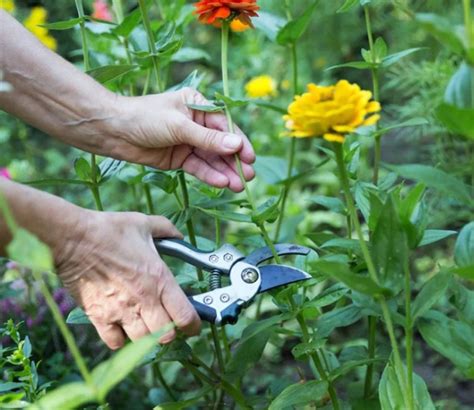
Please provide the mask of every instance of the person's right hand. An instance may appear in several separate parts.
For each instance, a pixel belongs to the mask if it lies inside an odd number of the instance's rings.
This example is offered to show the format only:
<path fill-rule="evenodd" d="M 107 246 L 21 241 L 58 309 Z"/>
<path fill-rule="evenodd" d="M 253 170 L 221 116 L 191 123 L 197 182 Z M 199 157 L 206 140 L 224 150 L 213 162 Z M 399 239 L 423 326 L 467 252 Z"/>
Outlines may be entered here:
<path fill-rule="evenodd" d="M 104 342 L 113 350 L 123 346 L 126 336 L 135 340 L 151 332 L 156 332 L 173 321 L 178 329 L 191 336 L 199 333 L 201 324 L 198 315 L 177 283 L 169 269 L 157 253 L 152 238 L 183 237 L 169 220 L 160 216 L 148 216 L 137 213 L 116 213 L 98 212 L 85 210 L 80 222 L 81 227 L 69 233 L 66 242 L 62 244 L 64 252 L 55 252 L 58 272 L 64 284 L 89 317 Z M 171 330 L 160 338 L 161 343 L 171 342 L 175 337 L 175 330 Z"/>

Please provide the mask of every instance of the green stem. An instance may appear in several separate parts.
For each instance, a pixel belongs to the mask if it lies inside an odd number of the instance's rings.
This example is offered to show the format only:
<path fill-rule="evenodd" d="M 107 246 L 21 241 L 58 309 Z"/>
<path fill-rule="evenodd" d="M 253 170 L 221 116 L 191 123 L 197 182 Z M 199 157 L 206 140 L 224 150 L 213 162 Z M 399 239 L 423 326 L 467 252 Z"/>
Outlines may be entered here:
<path fill-rule="evenodd" d="M 156 51 L 155 40 L 147 10 L 146 4 L 146 0 L 138 0 L 140 10 L 142 17 L 143 23 L 147 37 L 149 51 L 152 55 L 152 59 L 153 69 L 155 75 L 156 87 L 158 91 L 161 91 L 160 75 L 159 64 L 158 59 L 156 55 Z"/>
<path fill-rule="evenodd" d="M 153 373 L 158 380 L 161 385 L 171 399 L 175 402 L 177 401 L 177 397 L 176 396 L 171 389 L 165 379 L 162 373 L 158 362 L 154 362 L 152 366 Z"/>
<path fill-rule="evenodd" d="M 225 365 L 223 357 L 222 350 L 219 340 L 217 329 L 215 325 L 212 324 L 210 325 L 212 338 L 215 348 L 215 352 L 219 368 L 222 373 L 225 371 Z M 178 176 L 179 181 L 181 188 L 183 200 L 183 206 L 185 211 L 189 210 L 190 205 L 189 196 L 185 176 L 183 171 L 179 171 Z M 197 247 L 197 243 L 195 231 L 193 222 L 191 218 L 187 218 L 186 222 L 190 243 L 195 247 Z M 201 283 L 204 279 L 204 275 L 202 269 L 196 268 L 198 279 Z M 202 289 L 203 292 L 206 289 Z"/>
<path fill-rule="evenodd" d="M 369 360 L 375 359 L 376 334 L 376 326 L 377 320 L 375 316 L 369 316 L 368 319 L 369 334 L 368 343 L 368 356 Z M 367 364 L 367 369 L 365 378 L 364 391 L 364 398 L 369 399 L 372 393 L 372 388 L 374 368 L 374 363 Z"/>
<path fill-rule="evenodd" d="M 112 2 L 113 6 L 117 21 L 119 24 L 123 21 L 124 17 L 123 11 L 122 2 L 121 0 L 112 0 Z"/>
<path fill-rule="evenodd" d="M 379 284 L 378 276 L 371 256 L 364 238 L 361 226 L 357 214 L 353 198 L 350 189 L 349 182 L 343 156 L 342 144 L 334 142 L 333 149 L 336 155 L 336 160 L 339 173 L 339 178 L 346 200 L 346 204 L 354 224 L 358 237 L 362 253 L 368 269 L 369 275 L 376 284 Z M 396 339 L 393 325 L 389 309 L 384 297 L 380 296 L 379 301 L 383 314 L 390 340 L 394 356 L 395 364 L 401 385 L 406 388 L 405 376 L 401 358 Z"/>
<path fill-rule="evenodd" d="M 222 80 L 223 84 L 223 92 L 226 97 L 230 97 L 230 93 L 228 71 L 228 49 L 229 27 L 229 21 L 223 21 L 222 26 L 221 49 Z M 255 203 L 251 192 L 246 181 L 243 173 L 242 164 L 238 154 L 234 154 L 239 176 L 244 187 L 248 201 L 253 211 L 256 211 Z M 281 261 L 263 223 L 257 224 L 257 226 L 260 230 L 263 238 L 271 250 L 276 262 L 281 264 Z M 226 106 L 225 111 L 227 119 L 228 127 L 229 132 L 234 133 L 234 128 L 231 113 L 228 107 Z"/>
<path fill-rule="evenodd" d="M 472 47 L 474 42 L 474 34 L 472 21 L 471 16 L 471 0 L 463 0 L 464 21 L 467 44 L 468 48 Z"/>
<path fill-rule="evenodd" d="M 407 382 L 409 410 L 413 410 L 414 408 L 413 376 L 413 325 L 411 303 L 411 277 L 407 259 L 404 263 L 405 295 L 405 344 L 406 352 L 407 374 Z"/>
<path fill-rule="evenodd" d="M 40 272 L 33 270 L 33 275 L 37 283 L 40 283 L 41 291 L 56 323 L 73 357 L 77 367 L 84 380 L 89 386 L 91 388 L 95 390 L 95 386 L 91 375 L 75 341 L 73 336 L 67 326 L 61 313 L 42 276 Z"/>
<path fill-rule="evenodd" d="M 142 183 L 145 195 L 147 205 L 148 213 L 152 215 L 155 214 L 155 213 L 151 191 L 151 190 L 148 184 L 144 183 Z M 146 172 L 145 166 L 141 166 L 141 171 L 142 173 Z"/>

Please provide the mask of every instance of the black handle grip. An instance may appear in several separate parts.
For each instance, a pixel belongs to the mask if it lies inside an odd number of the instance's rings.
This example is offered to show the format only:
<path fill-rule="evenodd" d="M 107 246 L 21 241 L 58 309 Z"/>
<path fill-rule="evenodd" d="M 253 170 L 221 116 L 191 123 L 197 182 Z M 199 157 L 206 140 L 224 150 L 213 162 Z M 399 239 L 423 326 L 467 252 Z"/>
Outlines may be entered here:
<path fill-rule="evenodd" d="M 195 300 L 191 297 L 188 298 L 188 299 L 196 310 L 201 320 L 206 321 L 213 324 L 216 322 L 217 316 L 215 309 L 211 307 L 201 303 Z"/>

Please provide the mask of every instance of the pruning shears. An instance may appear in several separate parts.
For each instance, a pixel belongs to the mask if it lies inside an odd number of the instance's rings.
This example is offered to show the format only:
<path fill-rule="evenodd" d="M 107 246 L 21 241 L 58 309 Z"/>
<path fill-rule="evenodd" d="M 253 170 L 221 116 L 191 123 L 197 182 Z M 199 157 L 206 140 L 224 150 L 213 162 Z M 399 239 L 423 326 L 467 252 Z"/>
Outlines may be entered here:
<path fill-rule="evenodd" d="M 301 270 L 289 266 L 277 264 L 261 264 L 273 258 L 272 250 L 268 247 L 263 247 L 252 252 L 246 256 L 233 246 L 229 244 L 225 244 L 215 251 L 203 251 L 182 240 L 172 239 L 155 239 L 154 243 L 159 253 L 175 257 L 210 273 L 209 285 L 210 291 L 188 297 L 202 320 L 215 324 L 235 324 L 243 307 L 251 303 L 256 295 L 285 285 L 312 278 L 309 274 Z M 306 255 L 310 252 L 309 248 L 293 244 L 276 244 L 275 248 L 278 255 L 282 256 L 291 255 Z M 222 276 L 228 276 L 230 280 L 230 285 L 221 287 Z"/>

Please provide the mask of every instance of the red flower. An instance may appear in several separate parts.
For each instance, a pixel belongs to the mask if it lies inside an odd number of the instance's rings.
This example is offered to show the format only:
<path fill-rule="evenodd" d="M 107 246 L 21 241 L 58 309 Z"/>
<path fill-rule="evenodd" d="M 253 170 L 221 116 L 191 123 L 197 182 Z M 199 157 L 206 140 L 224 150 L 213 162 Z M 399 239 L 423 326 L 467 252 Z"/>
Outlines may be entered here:
<path fill-rule="evenodd" d="M 196 8 L 195 13 L 199 15 L 199 20 L 205 24 L 214 24 L 219 22 L 215 20 L 231 18 L 233 20 L 238 19 L 243 23 L 253 27 L 250 17 L 254 17 L 258 16 L 257 12 L 260 8 L 256 3 L 257 0 L 202 0 L 194 4 Z"/>

